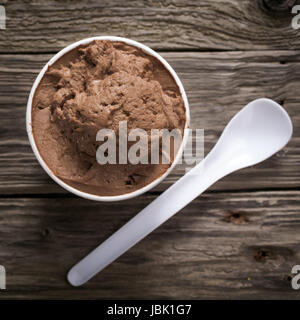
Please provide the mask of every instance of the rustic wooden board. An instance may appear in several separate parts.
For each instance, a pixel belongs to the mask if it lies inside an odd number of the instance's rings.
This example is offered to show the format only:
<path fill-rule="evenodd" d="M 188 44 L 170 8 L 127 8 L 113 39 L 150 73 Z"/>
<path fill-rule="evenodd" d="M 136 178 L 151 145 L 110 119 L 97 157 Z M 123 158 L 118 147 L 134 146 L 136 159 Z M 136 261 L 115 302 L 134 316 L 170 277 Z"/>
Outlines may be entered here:
<path fill-rule="evenodd" d="M 299 99 L 300 75 L 300 51 L 289 51 L 247 52 L 187 53 L 162 53 L 178 73 L 184 84 L 190 103 L 192 119 L 192 128 L 205 128 L 205 152 L 209 151 L 230 119 L 240 108 L 253 99 L 260 97 L 270 97 L 283 104 L 292 118 L 294 126 L 294 134 L 292 140 L 284 149 L 267 161 L 252 168 L 245 169 L 222 180 L 212 188 L 220 190 L 280 188 L 294 188 L 300 186 L 300 173 L 299 169 L 300 159 L 300 128 Z M 27 99 L 31 86 L 38 72 L 51 55 L 0 55 L 0 190 L 1 194 L 54 193 L 60 193 L 65 191 L 56 185 L 44 172 L 35 159 L 28 142 L 25 130 L 25 115 Z M 179 178 L 185 171 L 185 166 L 178 166 L 168 178 L 154 190 L 161 191 Z"/>
<path fill-rule="evenodd" d="M 299 31 L 292 29 L 291 24 L 292 16 L 290 8 L 278 15 L 276 9 L 268 10 L 262 4 L 264 0 L 180 0 L 172 1 L 168 0 L 134 1 L 109 0 L 95 1 L 51 1 L 47 0 L 25 1 L 5 1 L 1 0 L 0 3 L 5 5 L 7 16 L 6 30 L 0 30 L 0 52 L 45 52 L 56 51 L 73 42 L 83 38 L 98 35 L 112 35 L 128 37 L 145 43 L 156 49 L 169 50 L 179 49 L 202 50 L 259 50 L 282 49 L 300 49 Z"/>
<path fill-rule="evenodd" d="M 49 198 L 2 198 L 0 202 L 0 263 L 6 267 L 7 277 L 7 291 L 1 291 L 0 299 L 9 298 L 101 299 L 108 298 L 138 299 L 172 298 L 176 299 L 245 298 L 267 299 L 280 298 L 299 299 L 299 292 L 291 288 L 291 268 L 300 261 L 300 191 L 273 192 L 231 193 L 207 193 L 196 200 L 89 282 L 80 288 L 71 288 L 65 278 L 69 268 L 98 244 L 109 236 L 155 197 L 151 195 L 138 198 L 134 201 L 110 204 L 93 202 L 75 197 Z"/>

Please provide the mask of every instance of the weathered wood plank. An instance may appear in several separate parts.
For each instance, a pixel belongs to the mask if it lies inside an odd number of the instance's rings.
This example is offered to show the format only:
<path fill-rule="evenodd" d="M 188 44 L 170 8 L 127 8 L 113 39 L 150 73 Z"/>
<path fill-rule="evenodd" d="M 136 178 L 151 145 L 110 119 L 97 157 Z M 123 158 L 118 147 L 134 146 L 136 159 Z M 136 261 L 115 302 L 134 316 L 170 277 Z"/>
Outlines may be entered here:
<path fill-rule="evenodd" d="M 85 285 L 75 289 L 68 285 L 65 276 L 69 268 L 92 249 L 116 230 L 154 198 L 150 195 L 137 198 L 134 202 L 128 201 L 118 204 L 97 203 L 78 198 L 2 198 L 0 202 L 0 263 L 6 267 L 7 275 L 7 291 L 1 291 L 0 299 L 11 298 L 102 299 L 106 298 L 141 299 L 169 298 L 178 299 L 246 298 L 265 299 L 280 298 L 299 299 L 299 292 L 291 288 L 290 279 L 292 265 L 299 264 L 300 254 L 300 191 L 280 192 L 226 193 L 207 193 L 197 199 L 187 207 Z"/>
<path fill-rule="evenodd" d="M 205 128 L 205 148 L 206 154 L 216 141 L 222 130 L 233 115 L 243 106 L 251 100 L 260 97 L 270 97 L 282 103 L 291 116 L 294 126 L 294 134 L 290 143 L 276 155 L 263 163 L 252 168 L 245 169 L 222 180 L 212 188 L 220 190 L 270 188 L 292 188 L 300 186 L 300 125 L 299 102 L 300 70 L 300 51 L 272 51 L 262 52 L 184 53 L 164 53 L 163 55 L 173 66 L 184 83 L 190 103 L 192 119 L 192 128 Z M 38 164 L 29 146 L 25 129 L 25 112 L 28 95 L 33 81 L 43 64 L 49 59 L 51 55 L 0 55 L 0 136 L 0 193 L 34 193 L 65 192 L 50 180 Z M 180 166 L 155 190 L 162 191 L 184 173 L 184 166 Z"/>
<path fill-rule="evenodd" d="M 262 0 L 195 0 L 123 1 L 117 0 L 89 1 L 85 0 L 65 1 L 38 0 L 33 2 L 18 0 L 14 1 L 0 1 L 5 4 L 7 15 L 6 30 L 0 30 L 0 52 L 47 52 L 56 51 L 73 42 L 83 38 L 98 35 L 114 35 L 127 37 L 140 41 L 157 49 L 228 50 L 245 50 L 300 49 L 300 44 L 299 30 L 292 29 L 291 24 L 292 17 L 291 10 L 284 11 L 279 16 L 275 10 L 263 9 Z"/>

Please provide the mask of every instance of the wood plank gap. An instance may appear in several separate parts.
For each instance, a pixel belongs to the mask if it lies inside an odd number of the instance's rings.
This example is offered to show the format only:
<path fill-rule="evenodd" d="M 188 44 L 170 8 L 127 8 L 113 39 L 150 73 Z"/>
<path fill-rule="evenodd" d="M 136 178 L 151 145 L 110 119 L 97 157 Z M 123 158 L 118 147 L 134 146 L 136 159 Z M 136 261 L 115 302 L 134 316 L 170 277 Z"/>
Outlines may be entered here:
<path fill-rule="evenodd" d="M 262 188 L 258 189 L 247 189 L 225 190 L 208 190 L 204 192 L 207 194 L 224 194 L 228 193 L 233 194 L 251 193 L 264 192 L 281 192 L 300 191 L 300 188 Z M 80 198 L 79 197 L 71 193 L 48 193 L 44 194 L 30 193 L 27 194 L 25 193 L 21 194 L 0 194 L 0 199 L 4 199 L 25 198 L 74 198 Z M 158 191 L 154 191 L 152 192 L 148 192 L 143 195 L 145 196 L 158 196 L 162 194 L 163 192 Z"/>
<path fill-rule="evenodd" d="M 276 51 L 277 52 L 292 52 L 299 51 L 300 53 L 300 49 L 265 49 L 267 50 L 261 49 L 247 49 L 243 50 L 237 49 L 207 49 L 205 48 L 201 49 L 185 48 L 167 49 L 160 48 L 156 49 L 152 49 L 157 52 L 162 53 L 257 53 L 265 52 L 268 53 Z M 46 51 L 42 52 L 34 51 L 30 52 L 24 51 L 13 52 L 7 51 L 0 51 L 0 55 L 9 55 L 13 56 L 24 55 L 38 55 L 38 56 L 50 54 L 55 54 L 62 50 L 63 48 L 62 49 L 55 51 Z"/>

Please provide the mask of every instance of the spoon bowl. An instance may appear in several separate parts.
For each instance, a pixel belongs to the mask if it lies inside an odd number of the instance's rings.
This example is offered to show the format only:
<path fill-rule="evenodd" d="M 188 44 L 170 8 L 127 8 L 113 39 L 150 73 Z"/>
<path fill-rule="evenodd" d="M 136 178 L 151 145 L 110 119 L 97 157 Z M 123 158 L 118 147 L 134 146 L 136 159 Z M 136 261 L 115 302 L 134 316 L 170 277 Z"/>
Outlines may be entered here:
<path fill-rule="evenodd" d="M 255 100 L 249 103 L 232 118 L 227 125 L 217 143 L 205 159 L 206 164 L 213 159 L 223 165 L 215 167 L 221 176 L 223 171 L 223 176 L 231 172 L 250 166 L 254 165 L 265 160 L 284 147 L 292 136 L 293 128 L 291 120 L 288 114 L 279 104 L 272 100 L 263 98 Z"/>
<path fill-rule="evenodd" d="M 226 159 L 227 168 L 233 171 L 253 165 L 265 160 L 284 147 L 291 137 L 293 129 L 291 119 L 285 110 L 278 104 L 272 100 L 264 98 L 252 101 L 233 117 L 224 130 L 219 140 L 211 152 L 210 157 L 215 151 L 220 160 Z"/>

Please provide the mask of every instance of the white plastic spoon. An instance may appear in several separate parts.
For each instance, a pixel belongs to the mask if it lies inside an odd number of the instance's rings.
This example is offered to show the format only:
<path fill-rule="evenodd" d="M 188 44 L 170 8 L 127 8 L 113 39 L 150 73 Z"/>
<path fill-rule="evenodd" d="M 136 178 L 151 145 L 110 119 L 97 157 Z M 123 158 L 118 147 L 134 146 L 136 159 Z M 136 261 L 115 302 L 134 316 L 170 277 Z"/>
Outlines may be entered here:
<path fill-rule="evenodd" d="M 80 286 L 86 282 L 159 226 L 207 189 L 218 180 L 232 172 L 258 163 L 268 158 L 285 146 L 292 136 L 292 123 L 286 111 L 277 103 L 268 99 L 259 99 L 250 103 L 233 117 L 224 130 L 218 142 L 205 159 L 191 170 L 115 233 L 71 269 L 68 274 L 68 281 L 74 286 Z"/>

